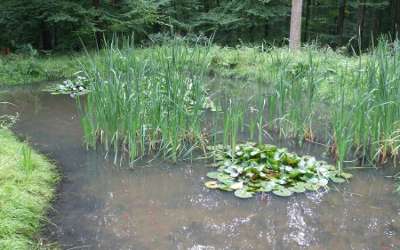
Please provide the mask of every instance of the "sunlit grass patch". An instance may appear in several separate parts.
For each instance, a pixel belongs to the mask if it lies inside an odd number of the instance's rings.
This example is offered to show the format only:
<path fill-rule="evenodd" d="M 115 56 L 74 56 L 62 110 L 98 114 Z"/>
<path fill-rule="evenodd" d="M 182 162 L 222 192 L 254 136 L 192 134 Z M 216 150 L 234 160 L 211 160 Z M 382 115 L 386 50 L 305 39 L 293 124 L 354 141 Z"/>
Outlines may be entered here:
<path fill-rule="evenodd" d="M 46 220 L 45 216 L 50 202 L 54 198 L 55 185 L 59 178 L 56 172 L 54 165 L 42 156 L 33 151 L 28 145 L 20 142 L 15 138 L 9 130 L 0 127 L 0 249 L 8 250 L 21 249 L 34 249 L 38 247 L 37 237 L 41 226 Z"/>

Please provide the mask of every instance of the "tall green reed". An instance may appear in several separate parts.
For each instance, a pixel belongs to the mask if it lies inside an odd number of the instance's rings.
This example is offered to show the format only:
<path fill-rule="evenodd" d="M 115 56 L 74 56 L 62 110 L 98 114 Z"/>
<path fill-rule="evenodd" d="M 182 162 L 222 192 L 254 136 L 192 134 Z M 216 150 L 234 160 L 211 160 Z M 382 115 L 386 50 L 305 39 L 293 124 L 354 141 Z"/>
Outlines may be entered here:
<path fill-rule="evenodd" d="M 201 123 L 204 111 L 203 106 L 205 101 L 204 82 L 205 73 L 208 66 L 207 51 L 207 46 L 193 45 L 187 44 L 183 41 L 174 40 L 167 44 L 149 49 L 136 50 L 131 43 L 125 41 L 121 48 L 118 41 L 113 41 L 91 58 L 90 63 L 84 67 L 83 71 L 92 83 L 91 92 L 81 106 L 83 114 L 82 119 L 86 142 L 91 146 L 95 146 L 97 141 L 104 145 L 106 150 L 114 152 L 115 162 L 118 157 L 127 152 L 132 160 L 156 152 L 175 161 L 180 156 L 190 151 L 204 143 L 201 127 Z"/>

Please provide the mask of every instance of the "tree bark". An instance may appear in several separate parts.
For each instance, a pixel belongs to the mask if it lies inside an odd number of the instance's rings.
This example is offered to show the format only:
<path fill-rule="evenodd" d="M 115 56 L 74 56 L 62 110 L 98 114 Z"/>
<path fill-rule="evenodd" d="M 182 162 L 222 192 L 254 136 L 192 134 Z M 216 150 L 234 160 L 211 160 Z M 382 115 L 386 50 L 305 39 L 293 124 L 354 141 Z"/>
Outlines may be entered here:
<path fill-rule="evenodd" d="M 395 36 L 395 37 L 400 35 L 400 1 L 398 0 L 393 0 L 392 4 L 393 16 L 393 32 Z"/>
<path fill-rule="evenodd" d="M 303 0 L 292 0 L 291 18 L 290 31 L 290 36 L 289 45 L 290 49 L 294 50 L 298 50 L 300 48 L 301 44 L 301 28 L 302 10 Z"/>
<path fill-rule="evenodd" d="M 305 15 L 305 20 L 304 31 L 303 38 L 306 43 L 309 39 L 309 24 L 311 16 L 311 0 L 306 0 Z"/>
<path fill-rule="evenodd" d="M 366 4 L 365 0 L 361 0 L 359 3 L 358 12 L 358 31 L 360 38 L 361 42 L 363 39 L 364 28 L 365 22 Z"/>
<path fill-rule="evenodd" d="M 102 41 L 101 34 L 97 29 L 95 32 L 95 34 L 96 44 L 98 48 L 100 48 L 102 43 L 100 42 Z M 92 0 L 92 3 L 95 9 L 99 9 L 100 5 L 100 0 Z M 99 24 L 99 20 L 98 16 L 96 16 L 94 22 L 95 20 L 95 28 L 98 29 Z"/>
<path fill-rule="evenodd" d="M 345 18 L 346 4 L 347 6 L 346 0 L 339 0 L 339 6 L 337 24 L 337 39 L 339 43 L 341 43 L 343 42 L 343 38 L 344 24 Z"/>
<path fill-rule="evenodd" d="M 52 39 L 51 32 L 47 25 L 44 23 L 42 23 L 41 26 L 41 48 L 44 50 L 51 50 L 52 48 Z"/>

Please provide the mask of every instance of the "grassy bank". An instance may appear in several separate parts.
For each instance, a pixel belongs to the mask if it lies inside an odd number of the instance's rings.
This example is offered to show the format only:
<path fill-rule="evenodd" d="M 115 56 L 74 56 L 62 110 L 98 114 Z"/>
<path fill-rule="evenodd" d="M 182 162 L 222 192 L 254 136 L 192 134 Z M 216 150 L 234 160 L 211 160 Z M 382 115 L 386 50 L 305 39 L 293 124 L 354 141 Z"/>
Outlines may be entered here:
<path fill-rule="evenodd" d="M 39 233 L 41 226 L 46 220 L 46 212 L 50 205 L 50 201 L 54 198 L 55 186 L 58 179 L 55 168 L 47 159 L 33 151 L 27 144 L 19 142 L 8 129 L 0 128 L 0 249 L 9 250 L 22 249 L 38 249 L 42 248 L 39 242 Z"/>
<path fill-rule="evenodd" d="M 8 56 L 0 56 L 0 86 L 5 86 L 22 85 L 37 82 L 52 81 L 62 79 L 71 78 L 76 71 L 78 71 L 78 64 L 74 55 L 37 56 L 17 55 L 13 54 Z"/>

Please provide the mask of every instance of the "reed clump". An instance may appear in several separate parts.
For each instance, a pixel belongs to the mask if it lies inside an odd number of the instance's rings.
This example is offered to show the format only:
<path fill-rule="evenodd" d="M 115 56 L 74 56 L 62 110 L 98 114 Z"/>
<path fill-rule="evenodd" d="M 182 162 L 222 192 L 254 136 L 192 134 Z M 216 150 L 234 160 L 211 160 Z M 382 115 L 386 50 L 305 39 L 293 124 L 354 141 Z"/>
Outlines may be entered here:
<path fill-rule="evenodd" d="M 118 41 L 114 41 L 92 58 L 83 68 L 83 73 L 91 82 L 91 91 L 86 101 L 81 103 L 84 114 L 82 120 L 86 141 L 90 146 L 95 146 L 98 138 L 105 148 L 114 152 L 115 161 L 122 154 L 121 150 L 129 153 L 131 159 L 157 152 L 164 157 L 175 160 L 191 153 L 194 148 L 202 147 L 204 143 L 201 127 L 201 123 L 204 112 L 205 96 L 204 80 L 208 64 L 207 49 L 198 45 L 188 45 L 182 40 L 175 40 L 161 46 L 157 46 L 149 50 L 136 50 L 133 45 L 126 41 L 121 45 Z"/>
<path fill-rule="evenodd" d="M 194 148 L 204 149 L 206 145 L 222 144 L 232 147 L 244 141 L 256 141 L 260 144 L 268 142 L 268 133 L 276 133 L 282 137 L 317 142 L 329 149 L 341 168 L 345 162 L 358 160 L 363 164 L 385 163 L 389 158 L 396 160 L 399 152 L 400 106 L 400 41 L 390 42 L 382 39 L 370 52 L 358 55 L 344 55 L 329 49 L 310 45 L 297 52 L 291 52 L 287 48 L 245 47 L 233 49 L 186 43 L 178 40 L 145 49 L 136 49 L 127 42 L 123 47 L 119 42 L 112 43 L 95 55 L 83 65 L 83 73 L 92 85 L 86 101 L 81 103 L 83 114 L 82 122 L 87 144 L 95 146 L 98 140 L 117 156 L 123 151 L 127 151 L 132 159 L 155 152 L 172 159 L 190 155 Z M 229 78 L 231 83 L 226 86 L 209 86 L 207 73 Z M 214 112 L 205 112 L 206 104 L 211 101 Z M 209 93 L 208 88 L 212 88 L 213 92 Z"/>

